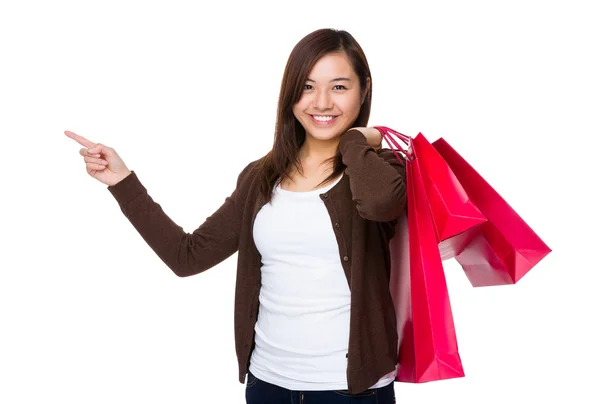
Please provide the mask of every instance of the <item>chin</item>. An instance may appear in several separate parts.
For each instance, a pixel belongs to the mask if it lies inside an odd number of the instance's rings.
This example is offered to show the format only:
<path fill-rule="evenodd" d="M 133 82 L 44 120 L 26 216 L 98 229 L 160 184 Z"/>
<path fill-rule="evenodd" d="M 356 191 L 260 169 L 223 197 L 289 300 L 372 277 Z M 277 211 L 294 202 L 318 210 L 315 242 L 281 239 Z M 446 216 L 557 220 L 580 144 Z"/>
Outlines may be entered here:
<path fill-rule="evenodd" d="M 313 138 L 320 140 L 331 140 L 339 137 L 345 132 L 342 125 L 335 125 L 331 127 L 327 127 L 317 126 L 311 123 L 306 124 L 304 127 L 305 131 L 310 134 Z"/>
<path fill-rule="evenodd" d="M 315 139 L 325 141 L 331 140 L 339 138 L 342 134 L 343 133 L 339 130 L 333 130 L 335 129 L 324 131 L 326 130 L 311 128 L 307 132 L 312 137 Z"/>

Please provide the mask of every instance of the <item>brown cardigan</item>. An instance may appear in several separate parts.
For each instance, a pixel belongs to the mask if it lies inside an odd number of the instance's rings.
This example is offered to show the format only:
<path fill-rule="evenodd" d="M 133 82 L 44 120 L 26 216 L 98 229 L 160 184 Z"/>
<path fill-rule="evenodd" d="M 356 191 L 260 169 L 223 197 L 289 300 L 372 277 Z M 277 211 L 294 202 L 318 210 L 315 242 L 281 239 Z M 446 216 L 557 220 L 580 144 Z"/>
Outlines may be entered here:
<path fill-rule="evenodd" d="M 340 151 L 346 168 L 342 179 L 327 192 L 319 195 L 329 213 L 339 248 L 339 255 L 351 293 L 351 311 L 347 373 L 348 389 L 351 394 L 360 393 L 374 384 L 383 376 L 393 370 L 398 361 L 398 341 L 395 312 L 389 290 L 390 264 L 388 243 L 394 232 L 395 219 L 406 207 L 405 168 L 389 150 L 374 151 L 360 131 L 350 130 L 340 137 Z M 253 241 L 253 223 L 258 212 L 265 202 L 258 191 L 257 160 L 249 164 L 239 175 L 236 188 L 220 208 L 192 233 L 187 233 L 166 215 L 159 204 L 152 199 L 134 172 L 118 183 L 108 188 L 117 201 L 121 210 L 143 238 L 168 267 L 180 277 L 193 275 L 210 269 L 238 251 L 234 319 L 236 348 L 239 367 L 239 382 L 244 383 L 254 342 L 254 328 L 259 308 L 259 292 L 261 285 L 261 257 Z"/>

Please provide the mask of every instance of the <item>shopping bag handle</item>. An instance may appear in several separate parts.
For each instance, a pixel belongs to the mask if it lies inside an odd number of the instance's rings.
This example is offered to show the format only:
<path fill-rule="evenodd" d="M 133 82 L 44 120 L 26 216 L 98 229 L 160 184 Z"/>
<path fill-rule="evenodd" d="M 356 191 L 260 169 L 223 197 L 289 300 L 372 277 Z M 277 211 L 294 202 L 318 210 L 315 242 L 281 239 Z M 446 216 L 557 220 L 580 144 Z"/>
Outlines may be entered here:
<path fill-rule="evenodd" d="M 388 135 L 394 135 L 399 138 L 405 143 L 408 145 L 410 140 L 410 137 L 392 129 L 388 127 L 384 126 L 375 126 L 373 127 L 380 131 L 380 133 L 384 134 L 384 132 Z"/>
<path fill-rule="evenodd" d="M 408 146 L 410 145 L 410 137 L 403 134 L 387 127 L 383 126 L 374 126 L 381 134 L 383 139 L 385 139 L 390 148 L 395 155 L 398 160 L 402 162 L 403 161 L 397 152 L 401 152 L 408 159 L 410 153 L 401 146 L 394 138 L 392 134 L 396 136 L 401 140 Z"/>

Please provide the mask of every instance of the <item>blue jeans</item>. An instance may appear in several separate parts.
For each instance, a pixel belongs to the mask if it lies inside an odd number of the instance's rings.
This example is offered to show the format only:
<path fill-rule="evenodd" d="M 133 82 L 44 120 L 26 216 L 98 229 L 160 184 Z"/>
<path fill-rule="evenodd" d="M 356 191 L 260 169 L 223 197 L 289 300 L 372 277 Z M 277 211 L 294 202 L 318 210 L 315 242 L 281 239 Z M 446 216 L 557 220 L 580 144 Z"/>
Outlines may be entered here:
<path fill-rule="evenodd" d="M 246 397 L 246 404 L 333 404 L 352 403 L 375 404 L 395 404 L 395 400 L 394 381 L 386 386 L 380 388 L 367 390 L 357 394 L 349 394 L 347 390 L 302 391 L 291 390 L 277 386 L 257 378 L 250 372 L 248 372 L 245 395 Z"/>

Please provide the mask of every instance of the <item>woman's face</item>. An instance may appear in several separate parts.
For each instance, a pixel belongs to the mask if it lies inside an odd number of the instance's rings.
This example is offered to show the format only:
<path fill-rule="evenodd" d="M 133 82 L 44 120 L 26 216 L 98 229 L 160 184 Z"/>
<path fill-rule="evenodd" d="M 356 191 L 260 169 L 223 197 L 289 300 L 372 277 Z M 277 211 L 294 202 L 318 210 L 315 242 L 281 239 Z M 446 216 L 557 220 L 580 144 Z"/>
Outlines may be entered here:
<path fill-rule="evenodd" d="M 361 92 L 359 80 L 344 52 L 327 54 L 317 61 L 309 75 L 304 87 L 301 99 L 293 106 L 293 113 L 306 131 L 306 135 L 319 140 L 331 140 L 337 138 L 350 128 L 358 116 L 366 90 Z"/>

